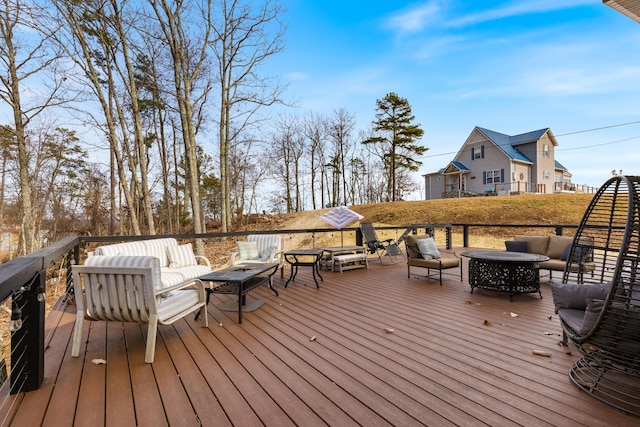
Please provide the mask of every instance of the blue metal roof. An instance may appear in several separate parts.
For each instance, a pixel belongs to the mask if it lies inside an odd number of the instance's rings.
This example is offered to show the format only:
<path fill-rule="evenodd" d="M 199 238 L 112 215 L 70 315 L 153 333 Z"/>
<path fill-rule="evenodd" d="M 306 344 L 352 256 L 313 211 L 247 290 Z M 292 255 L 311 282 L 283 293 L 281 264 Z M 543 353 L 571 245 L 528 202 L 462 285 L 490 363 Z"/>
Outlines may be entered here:
<path fill-rule="evenodd" d="M 453 162 L 449 162 L 452 164 L 462 171 L 470 171 L 470 170 L 467 166 L 460 162 L 456 161 L 451 161 Z"/>
<path fill-rule="evenodd" d="M 543 137 L 545 133 L 550 129 L 546 128 L 541 129 L 510 137 L 511 143 L 513 146 L 525 143 L 534 142 L 538 140 Z"/>
<path fill-rule="evenodd" d="M 522 144 L 536 141 L 542 137 L 548 130 L 548 128 L 533 131 L 522 134 L 511 136 L 479 127 L 476 128 L 482 133 L 505 153 L 509 157 L 514 160 L 518 160 L 533 163 L 531 160 L 518 150 L 516 146 Z"/>

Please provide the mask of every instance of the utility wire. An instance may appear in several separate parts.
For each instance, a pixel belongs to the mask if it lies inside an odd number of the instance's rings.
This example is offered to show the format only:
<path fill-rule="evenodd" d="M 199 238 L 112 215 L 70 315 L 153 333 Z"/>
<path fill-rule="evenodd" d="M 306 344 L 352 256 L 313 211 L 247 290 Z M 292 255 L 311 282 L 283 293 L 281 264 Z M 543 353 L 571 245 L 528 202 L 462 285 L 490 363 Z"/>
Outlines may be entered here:
<path fill-rule="evenodd" d="M 640 121 L 629 122 L 596 128 L 594 128 L 566 133 L 562 134 L 554 135 L 556 138 L 565 136 L 584 133 L 596 131 L 606 129 L 625 126 L 636 124 L 640 124 Z M 630 138 L 586 146 L 562 149 L 562 148 L 557 149 L 554 151 L 568 151 L 577 150 L 602 146 L 615 144 L 632 140 L 640 138 L 640 136 L 636 136 Z M 422 156 L 418 158 L 431 158 L 456 154 L 459 152 L 457 151 L 454 152 L 440 153 L 437 154 Z"/>
<path fill-rule="evenodd" d="M 633 121 L 635 122 L 631 122 L 613 125 L 596 128 L 589 129 L 585 130 L 577 131 L 561 134 L 555 135 L 557 137 L 583 133 L 589 132 L 618 127 L 636 124 L 640 123 L 640 121 Z"/>
<path fill-rule="evenodd" d="M 634 136 L 636 137 L 632 137 L 624 139 L 614 141 L 586 146 L 579 147 L 573 148 L 557 149 L 554 151 L 568 151 L 577 150 L 596 147 L 601 146 L 610 145 L 614 144 L 628 141 L 638 139 L 640 138 L 640 136 Z"/>

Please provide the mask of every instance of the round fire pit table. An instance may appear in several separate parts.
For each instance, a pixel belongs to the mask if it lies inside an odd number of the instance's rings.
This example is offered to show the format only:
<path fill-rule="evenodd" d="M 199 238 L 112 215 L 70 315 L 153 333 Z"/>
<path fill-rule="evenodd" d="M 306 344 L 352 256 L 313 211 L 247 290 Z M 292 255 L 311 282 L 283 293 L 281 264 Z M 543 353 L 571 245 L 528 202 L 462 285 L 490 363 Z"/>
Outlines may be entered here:
<path fill-rule="evenodd" d="M 514 295 L 518 294 L 538 292 L 541 297 L 538 262 L 546 261 L 550 258 L 543 255 L 521 252 L 477 250 L 464 252 L 460 255 L 470 258 L 468 271 L 469 281 L 472 294 L 475 287 L 507 293 L 512 301 Z"/>

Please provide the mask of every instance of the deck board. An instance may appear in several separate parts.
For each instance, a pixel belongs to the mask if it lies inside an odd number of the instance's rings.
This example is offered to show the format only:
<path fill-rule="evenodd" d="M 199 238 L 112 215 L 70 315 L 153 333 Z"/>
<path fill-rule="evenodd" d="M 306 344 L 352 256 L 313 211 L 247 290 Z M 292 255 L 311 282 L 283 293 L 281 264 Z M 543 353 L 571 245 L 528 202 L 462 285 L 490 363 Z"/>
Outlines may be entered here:
<path fill-rule="evenodd" d="M 89 330 L 88 339 L 86 349 L 86 356 L 83 361 L 82 374 L 79 390 L 77 394 L 78 403 L 74 422 L 79 425 L 85 425 L 100 426 L 104 425 L 106 409 L 106 394 L 105 396 L 106 382 L 105 373 L 107 369 L 107 365 L 101 365 L 93 364 L 91 361 L 95 359 L 107 359 L 105 344 L 107 344 L 107 322 L 91 322 L 89 327 L 83 328 Z M 121 341 L 118 337 L 116 342 Z M 110 340 L 108 346 L 112 345 Z"/>
<path fill-rule="evenodd" d="M 129 376 L 127 350 L 122 341 L 123 333 L 123 329 L 122 324 L 116 323 L 109 323 L 107 329 L 107 343 L 119 343 L 115 345 L 109 345 L 107 349 L 107 359 L 109 362 L 106 367 L 105 390 L 106 397 L 105 418 L 105 426 L 118 427 L 136 424 L 135 409 L 131 386 L 131 380 Z"/>
<path fill-rule="evenodd" d="M 276 357 L 269 347 L 254 339 L 254 337 L 261 332 L 255 324 L 249 325 L 238 325 L 234 323 L 228 322 L 226 328 L 231 335 L 241 343 L 245 343 L 250 358 L 254 359 L 252 363 L 256 378 L 263 377 L 260 382 L 270 395 L 289 413 L 294 412 L 293 421 L 298 424 L 313 425 L 348 425 L 353 422 L 348 416 L 314 387 L 310 387 L 304 376 Z M 263 366 L 267 368 L 270 375 L 260 374 Z M 292 360 L 291 356 L 285 360 Z M 307 369 L 302 371 L 308 373 Z"/>
<path fill-rule="evenodd" d="M 190 316 L 171 325 L 159 327 L 154 364 L 144 364 L 146 325 L 97 322 L 85 322 L 85 338 L 80 358 L 70 358 L 75 306 L 54 310 L 47 320 L 47 349 L 45 355 L 45 381 L 39 390 L 10 396 L 7 384 L 0 389 L 2 426 L 43 425 L 103 425 L 107 426 L 144 425 L 234 425 L 251 426 L 314 425 L 347 426 L 421 425 L 582 426 L 636 426 L 640 420 L 595 400 L 574 386 L 566 373 L 579 353 L 559 345 L 561 331 L 547 283 L 542 284 L 543 300 L 536 294 L 515 296 L 512 303 L 506 295 L 482 290 L 470 291 L 468 284 L 453 276 L 444 276 L 442 286 L 435 280 L 408 276 L 405 263 L 385 267 L 372 260 L 369 268 L 337 273 L 322 271 L 324 279 L 317 290 L 307 268 L 300 269 L 296 280 L 283 289 L 285 278 L 274 277 L 281 296 L 277 297 L 265 287 L 254 290 L 248 297 L 266 301 L 260 309 L 243 315 L 243 324 L 237 324 L 237 313 L 222 311 L 218 308 L 233 299 L 227 295 L 214 295 L 209 306 L 209 328 L 204 328 Z M 550 351 L 551 358 L 532 355 L 533 349 Z M 96 358 L 106 359 L 107 365 L 91 363 Z"/>

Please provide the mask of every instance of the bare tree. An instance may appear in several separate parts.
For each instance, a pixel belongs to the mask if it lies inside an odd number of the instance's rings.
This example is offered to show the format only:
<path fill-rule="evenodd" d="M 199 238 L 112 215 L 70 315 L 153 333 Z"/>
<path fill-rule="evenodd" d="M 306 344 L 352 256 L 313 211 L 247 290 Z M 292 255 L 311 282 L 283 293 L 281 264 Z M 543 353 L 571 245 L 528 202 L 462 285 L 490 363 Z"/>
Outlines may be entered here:
<path fill-rule="evenodd" d="M 351 135 L 355 126 L 355 116 L 344 109 L 340 109 L 335 111 L 333 116 L 329 122 L 329 134 L 334 144 L 334 157 L 331 163 L 333 167 L 339 174 L 341 178 L 342 194 L 342 204 L 346 206 L 349 202 L 348 198 L 347 183 L 346 168 L 348 152 L 351 148 L 353 144 L 351 140 Z M 334 203 L 340 203 L 340 197 L 336 197 Z"/>
<path fill-rule="evenodd" d="M 318 191 L 320 195 L 320 207 L 324 207 L 325 202 L 324 195 L 324 184 L 326 172 L 326 154 L 325 154 L 328 136 L 328 126 L 327 119 L 317 114 L 310 113 L 303 122 L 303 133 L 308 141 L 310 169 L 311 195 L 312 209 L 317 209 L 316 190 L 315 182 L 321 183 Z"/>
<path fill-rule="evenodd" d="M 135 41 L 125 29 L 124 17 L 125 13 L 121 7 L 120 3 L 126 3 L 119 0 L 110 0 L 110 16 L 104 17 L 109 20 L 114 35 L 113 39 L 117 40 L 117 45 L 120 52 L 120 61 L 114 61 L 113 65 L 117 70 L 122 81 L 124 90 L 127 96 L 126 101 L 129 105 L 129 112 L 133 126 L 133 135 L 135 151 L 140 170 L 140 194 L 149 234 L 153 235 L 156 233 L 151 198 L 149 182 L 148 148 L 147 141 L 143 136 L 141 111 L 139 101 L 136 75 L 135 58 L 131 57 L 131 45 L 135 45 Z M 130 16 L 131 22 L 136 22 L 135 16 Z M 124 123 L 124 117 L 121 117 L 121 122 Z M 135 184 L 138 180 L 132 180 Z"/>
<path fill-rule="evenodd" d="M 99 235 L 108 231 L 112 224 L 110 216 L 112 211 L 107 203 L 109 192 L 109 181 L 107 176 L 95 165 L 90 165 L 79 178 L 86 184 L 82 188 L 78 188 L 78 194 L 82 202 L 82 217 L 83 221 L 78 221 L 85 226 L 81 231 Z"/>
<path fill-rule="evenodd" d="M 148 0 L 154 11 L 163 39 L 167 44 L 171 59 L 174 88 L 173 94 L 177 107 L 182 131 L 181 136 L 183 141 L 186 164 L 186 177 L 191 203 L 194 233 L 206 233 L 200 188 L 200 173 L 197 157 L 197 149 L 196 136 L 198 128 L 198 109 L 206 104 L 206 98 L 209 92 L 209 82 L 205 81 L 199 92 L 196 92 L 199 80 L 206 70 L 208 47 L 210 43 L 211 26 L 211 0 L 201 2 L 161 0 Z M 197 253 L 203 253 L 204 245 L 201 239 L 196 239 L 195 248 Z"/>
<path fill-rule="evenodd" d="M 59 69 L 61 54 L 52 42 L 51 34 L 44 31 L 40 24 L 43 12 L 32 2 L 20 0 L 1 0 L 0 7 L 0 99 L 8 105 L 12 110 L 21 198 L 22 228 L 21 253 L 28 253 L 37 249 L 36 228 L 36 218 L 34 210 L 34 196 L 31 191 L 29 168 L 29 154 L 27 144 L 27 134 L 31 121 L 43 112 L 62 103 L 61 93 L 65 81 L 64 72 Z M 37 78 L 46 84 L 40 84 L 37 96 L 31 89 L 30 82 L 35 82 Z"/>
<path fill-rule="evenodd" d="M 0 127 L 0 155 L 2 156 L 0 174 L 0 224 L 4 224 L 6 197 L 6 186 L 8 174 L 10 173 L 15 162 L 12 162 L 12 148 L 17 146 L 15 140 L 15 133 L 11 127 L 4 125 Z"/>
<path fill-rule="evenodd" d="M 109 27 L 110 21 L 103 7 L 103 3 L 95 1 L 85 2 L 78 2 L 71 0 L 53 0 L 53 3 L 65 25 L 67 31 L 56 34 L 59 44 L 67 50 L 68 57 L 82 73 L 76 77 L 78 86 L 86 87 L 92 93 L 92 98 L 98 101 L 102 114 L 102 119 L 91 116 L 97 126 L 104 128 L 104 133 L 109 143 L 110 153 L 115 164 L 120 185 L 119 189 L 124 195 L 128 209 L 127 213 L 134 234 L 139 235 L 141 231 L 136 208 L 137 204 L 134 196 L 136 185 L 130 187 L 127 175 L 127 160 L 131 171 L 136 163 L 136 156 L 128 156 L 136 151 L 129 147 L 127 127 L 127 117 L 121 94 L 118 90 L 118 82 L 114 68 L 117 61 L 117 42 L 113 38 Z M 115 212 L 115 189 L 113 184 L 111 190 L 112 208 Z M 131 173 L 131 180 L 136 181 L 136 173 Z"/>
<path fill-rule="evenodd" d="M 303 163 L 302 157 L 305 151 L 305 141 L 300 129 L 300 124 L 297 117 L 293 116 L 280 116 L 276 123 L 275 129 L 271 144 L 273 152 L 272 163 L 276 175 L 275 178 L 280 181 L 284 190 L 284 200 L 286 204 L 286 212 L 296 212 L 301 210 L 302 206 L 301 188 L 302 184 L 301 167 Z"/>
<path fill-rule="evenodd" d="M 249 214 L 256 206 L 257 189 L 263 178 L 268 172 L 270 163 L 268 159 L 268 151 L 260 152 L 259 141 L 252 137 L 248 137 L 243 140 L 241 144 L 234 145 L 230 154 L 230 169 L 232 188 L 231 187 L 232 205 L 237 216 L 237 222 L 242 225 L 245 215 Z"/>
<path fill-rule="evenodd" d="M 231 225 L 231 207 L 230 156 L 232 145 L 237 143 L 238 135 L 257 120 L 257 113 L 261 107 L 272 105 L 281 101 L 282 86 L 271 78 L 259 76 L 259 68 L 263 63 L 283 49 L 283 27 L 279 20 L 281 9 L 274 0 L 266 0 L 259 4 L 246 0 L 220 0 L 220 22 L 216 22 L 213 27 L 216 37 L 212 47 L 218 62 L 219 104 L 219 136 L 220 176 L 222 191 L 222 232 L 230 231 Z"/>

